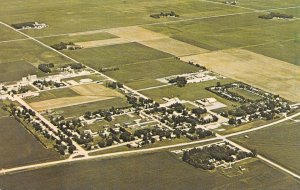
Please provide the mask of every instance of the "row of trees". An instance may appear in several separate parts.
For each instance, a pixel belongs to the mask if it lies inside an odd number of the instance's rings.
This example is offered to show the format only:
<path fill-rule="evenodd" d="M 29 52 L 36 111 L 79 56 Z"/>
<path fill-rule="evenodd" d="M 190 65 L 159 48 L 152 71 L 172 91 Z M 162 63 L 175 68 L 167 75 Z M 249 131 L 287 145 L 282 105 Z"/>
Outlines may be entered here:
<path fill-rule="evenodd" d="M 42 72 L 46 73 L 50 73 L 53 71 L 50 69 L 54 67 L 54 64 L 53 63 L 49 63 L 47 64 L 42 64 L 38 65 L 38 67 Z"/>

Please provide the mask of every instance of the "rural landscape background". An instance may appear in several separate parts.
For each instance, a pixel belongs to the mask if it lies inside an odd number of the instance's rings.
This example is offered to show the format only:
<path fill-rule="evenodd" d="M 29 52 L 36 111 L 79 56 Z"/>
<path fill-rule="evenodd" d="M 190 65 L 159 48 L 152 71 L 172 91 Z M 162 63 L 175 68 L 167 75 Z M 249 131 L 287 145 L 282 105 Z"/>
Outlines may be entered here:
<path fill-rule="evenodd" d="M 213 189 L 300 189 L 300 140 L 300 4 L 299 0 L 241 0 L 235 1 L 207 0 L 96 0 L 8 1 L 0 0 L 0 190 L 13 189 Z"/>

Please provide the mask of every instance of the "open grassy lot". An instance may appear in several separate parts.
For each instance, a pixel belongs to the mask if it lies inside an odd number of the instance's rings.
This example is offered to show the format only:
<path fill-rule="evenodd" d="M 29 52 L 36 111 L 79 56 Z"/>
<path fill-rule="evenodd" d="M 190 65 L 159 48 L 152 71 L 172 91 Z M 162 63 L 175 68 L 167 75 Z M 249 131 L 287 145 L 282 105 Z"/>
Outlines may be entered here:
<path fill-rule="evenodd" d="M 58 114 L 64 116 L 65 118 L 74 117 L 78 117 L 84 114 L 85 112 L 90 111 L 92 112 L 101 109 L 109 109 L 113 106 L 116 108 L 126 107 L 129 106 L 126 99 L 125 98 L 117 97 L 115 98 L 105 100 L 88 103 L 77 105 L 66 107 L 56 109 L 52 110 L 55 111 L 51 114 L 55 115 Z"/>
<path fill-rule="evenodd" d="M 244 10 L 234 7 L 224 7 L 223 5 L 213 4 L 196 0 L 176 0 L 172 1 L 164 0 L 140 0 L 142 1 L 128 0 L 124 1 L 118 0 L 113 0 L 101 2 L 97 0 L 91 0 L 88 2 L 81 0 L 74 1 L 68 0 L 55 0 L 42 4 L 36 2 L 36 0 L 20 1 L 7 1 L 1 0 L 0 16 L 4 21 L 10 24 L 22 22 L 35 21 L 47 23 L 49 27 L 43 30 L 31 30 L 25 31 L 34 36 L 84 31 L 107 28 L 127 26 L 141 24 L 162 22 L 174 20 L 204 16 L 209 16 L 219 14 L 240 12 Z M 161 11 L 174 11 L 181 16 L 175 19 L 171 18 L 154 19 L 149 16 L 150 14 L 163 12 Z"/>
<path fill-rule="evenodd" d="M 231 107 L 239 105 L 237 103 L 226 100 L 220 97 L 215 94 L 210 92 L 205 89 L 206 87 L 215 86 L 217 82 L 221 82 L 219 83 L 224 84 L 230 83 L 235 81 L 231 79 L 223 79 L 221 80 L 214 80 L 205 82 L 189 84 L 182 88 L 174 86 L 169 86 L 150 90 L 142 91 L 141 93 L 149 97 L 154 99 L 156 101 L 161 103 L 163 102 L 162 98 L 166 97 L 171 98 L 177 97 L 180 99 L 185 100 L 189 100 L 193 101 L 205 98 L 211 98 L 211 97 L 215 98 L 219 101 L 227 105 L 229 110 Z"/>
<path fill-rule="evenodd" d="M 47 94 L 48 92 L 42 96 L 43 100 L 38 100 L 38 96 L 34 101 L 35 102 L 31 102 L 30 105 L 34 109 L 38 111 L 42 111 L 52 109 L 87 103 L 93 102 L 110 99 L 117 97 L 123 97 L 123 95 L 115 90 L 105 87 L 102 85 L 96 83 L 92 83 L 90 84 L 84 84 L 67 88 L 56 90 L 56 94 Z"/>
<path fill-rule="evenodd" d="M 153 83 L 157 83 L 156 79 L 171 75 L 195 72 L 199 70 L 199 68 L 195 66 L 185 63 L 174 58 L 169 58 L 165 59 L 161 59 L 150 61 L 145 62 L 141 62 L 119 66 L 119 70 L 106 72 L 107 75 L 115 79 L 124 83 L 133 88 L 135 88 L 138 86 L 141 88 L 152 87 Z M 142 83 L 138 83 L 139 80 Z M 130 84 L 133 82 L 133 85 Z"/>
<path fill-rule="evenodd" d="M 109 122 L 105 120 L 99 121 L 89 125 L 84 126 L 81 130 L 91 129 L 93 132 L 97 132 L 101 130 L 102 129 L 107 126 L 112 127 L 116 124 L 121 124 L 122 126 L 124 122 L 134 123 L 134 120 L 138 119 L 142 119 L 142 118 L 135 114 L 131 114 L 129 117 L 129 115 L 125 115 L 115 116 L 113 120 L 110 122 Z"/>
<path fill-rule="evenodd" d="M 74 91 L 70 88 L 61 88 L 63 89 L 59 89 L 44 91 L 39 94 L 39 96 L 33 97 L 28 97 L 30 98 L 26 99 L 26 102 L 33 103 L 31 102 L 45 101 L 43 100 L 55 99 L 63 97 L 72 97 L 80 95 Z"/>
<path fill-rule="evenodd" d="M 25 128 L 13 118 L 7 117 L 2 117 L 0 120 L 0 168 L 6 168 L 11 167 L 28 164 L 43 162 L 52 160 L 56 160 L 60 158 L 58 153 L 53 150 L 55 149 L 45 149 L 35 138 L 35 137 L 25 130 Z"/>
<path fill-rule="evenodd" d="M 299 158 L 300 155 L 299 150 L 299 139 L 300 135 L 299 124 L 293 121 L 288 121 L 283 123 L 282 123 L 269 128 L 264 129 L 254 132 L 248 133 L 249 138 L 244 138 L 244 136 L 238 136 L 231 139 L 235 141 L 248 148 L 256 149 L 259 154 L 263 155 L 285 167 L 299 174 L 300 167 L 300 163 Z"/>
<path fill-rule="evenodd" d="M 152 49 L 137 43 L 127 43 L 125 44 L 116 45 L 101 47 L 84 49 L 72 51 L 67 51 L 65 53 L 87 65 L 95 69 L 98 69 L 108 67 L 117 67 L 126 64 L 140 62 L 164 58 L 171 57 L 171 55 Z"/>
<path fill-rule="evenodd" d="M 33 75 L 43 76 L 43 73 L 37 70 L 38 69 L 31 64 L 25 61 L 16 61 L 12 62 L 8 62 L 0 63 L 0 74 L 1 72 L 0 78 L 0 82 L 7 82 L 18 81 L 22 79 L 20 78 L 30 75 L 28 74 Z"/>
<path fill-rule="evenodd" d="M 239 95 L 243 97 L 254 101 L 262 99 L 263 98 L 259 96 L 255 94 L 254 94 L 242 89 L 236 89 L 236 88 L 228 90 Z"/>
<path fill-rule="evenodd" d="M 292 178 L 272 168 L 257 160 L 249 160 L 240 164 L 248 170 L 244 174 L 230 178 L 218 172 L 210 172 L 195 168 L 179 160 L 169 153 L 158 153 L 105 160 L 92 160 L 84 162 L 76 163 L 19 173 L 11 175 L 1 176 L 0 181 L 2 188 L 8 189 L 12 188 L 16 190 L 21 189 L 43 189 L 47 190 L 54 189 L 144 189 L 231 189 L 274 189 L 275 186 L 278 189 L 299 189 L 299 183 Z M 36 178 L 40 180 L 31 180 Z"/>
<path fill-rule="evenodd" d="M 13 62 L 23 60 L 37 67 L 39 64 L 44 63 L 48 63 L 61 64 L 70 63 L 71 61 L 60 55 L 40 45 L 35 42 L 30 40 L 25 40 L 27 41 L 18 41 L 7 43 L 0 43 L 0 64 L 9 62 Z"/>
<path fill-rule="evenodd" d="M 58 36 L 54 36 L 39 38 L 40 41 L 49 45 L 53 45 L 62 42 L 72 42 L 76 43 L 79 42 L 83 42 L 97 40 L 102 40 L 115 38 L 117 37 L 109 33 L 103 32 L 98 32 L 100 33 L 84 34 L 65 35 Z"/>
<path fill-rule="evenodd" d="M 12 40 L 20 39 L 24 39 L 27 38 L 18 33 L 12 30 L 1 24 L 0 25 L 0 44 L 2 40 L 3 41 Z"/>

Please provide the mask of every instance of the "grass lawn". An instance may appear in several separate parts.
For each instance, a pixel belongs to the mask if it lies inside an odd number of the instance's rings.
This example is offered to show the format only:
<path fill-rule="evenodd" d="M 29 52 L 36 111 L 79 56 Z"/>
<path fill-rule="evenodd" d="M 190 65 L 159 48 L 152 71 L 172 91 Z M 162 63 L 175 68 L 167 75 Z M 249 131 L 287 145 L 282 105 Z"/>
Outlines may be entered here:
<path fill-rule="evenodd" d="M 74 106 L 72 106 L 56 109 L 54 110 L 54 114 L 56 114 L 64 116 L 65 118 L 72 117 L 78 117 L 84 114 L 85 112 L 90 111 L 92 112 L 101 109 L 109 109 L 113 106 L 116 108 L 125 107 L 129 106 L 126 99 L 118 97 L 112 99 L 104 100 L 91 103 L 82 104 Z"/>
<path fill-rule="evenodd" d="M 113 127 L 115 123 L 116 124 L 120 124 L 122 126 L 124 122 L 132 122 L 137 119 L 141 119 L 142 118 L 135 114 L 132 114 L 133 117 L 131 117 L 127 115 L 123 115 L 114 117 L 115 119 L 113 121 L 109 122 L 105 120 L 104 120 L 94 123 L 93 124 L 84 126 L 82 129 L 83 130 L 91 129 L 93 132 L 97 132 L 102 129 L 106 126 Z"/>
<path fill-rule="evenodd" d="M 118 37 L 108 33 L 104 32 L 100 32 L 100 33 L 87 34 L 77 35 L 66 35 L 47 37 L 39 38 L 40 41 L 49 45 L 53 45 L 62 42 L 66 42 L 64 43 L 71 42 L 75 43 L 78 42 L 82 42 L 98 40 L 102 40 L 114 38 Z"/>
<path fill-rule="evenodd" d="M 46 149 L 36 140 L 34 136 L 27 131 L 24 127 L 13 118 L 7 117 L 2 117 L 0 120 L 0 168 L 6 168 L 28 164 L 43 162 L 47 161 L 60 159 L 59 154 L 52 149 Z"/>
<path fill-rule="evenodd" d="M 299 124 L 293 121 L 289 121 L 267 128 L 246 134 L 250 137 L 245 139 L 244 136 L 238 136 L 231 139 L 239 143 L 244 146 L 252 149 L 256 149 L 258 153 L 295 172 L 299 174 L 300 167 L 300 163 L 299 158 L 300 154 L 299 149 L 299 139 L 300 135 Z"/>
<path fill-rule="evenodd" d="M 31 64 L 25 61 L 15 61 L 13 62 L 8 62 L 0 63 L 0 83 L 3 82 L 7 82 L 18 81 L 22 79 L 20 78 L 30 75 L 34 75 L 43 76 L 44 74 Z"/>
<path fill-rule="evenodd" d="M 119 66 L 120 69 L 116 71 L 111 71 L 104 73 L 117 80 L 122 82 L 131 87 L 137 87 L 137 86 L 141 88 L 152 87 L 153 84 L 157 83 L 156 79 L 177 74 L 189 73 L 198 71 L 199 69 L 198 67 L 187 64 L 172 57 L 172 58 L 154 60 L 154 61 L 141 62 Z M 139 80 L 142 83 L 138 83 Z M 130 84 L 133 82 L 133 85 Z"/>
<path fill-rule="evenodd" d="M 78 96 L 80 95 L 71 89 L 69 88 L 61 88 L 63 89 L 58 89 L 46 91 L 41 92 L 39 96 L 33 97 L 29 97 L 31 98 L 26 99 L 26 102 L 30 103 L 35 102 L 37 102 L 45 100 L 60 98 L 65 97 L 71 97 Z"/>
<path fill-rule="evenodd" d="M 239 95 L 243 97 L 251 100 L 254 101 L 262 99 L 263 98 L 253 93 L 251 93 L 245 90 L 241 89 L 233 88 L 234 89 L 230 89 L 228 90 Z"/>
<path fill-rule="evenodd" d="M 205 98 L 211 98 L 211 97 L 215 98 L 219 101 L 227 105 L 229 110 L 233 107 L 238 105 L 238 103 L 232 102 L 222 98 L 213 93 L 210 92 L 205 89 L 206 87 L 215 86 L 217 82 L 221 82 L 219 83 L 224 84 L 235 82 L 231 79 L 223 79 L 221 80 L 214 80 L 205 82 L 189 84 L 182 88 L 174 86 L 169 86 L 150 90 L 142 91 L 141 93 L 151 98 L 160 103 L 164 103 L 163 102 L 162 98 L 167 97 L 172 98 L 177 97 L 180 99 L 193 101 Z"/>
<path fill-rule="evenodd" d="M 278 119 L 274 120 L 257 120 L 238 126 L 234 126 L 228 125 L 226 126 L 222 126 L 214 130 L 218 133 L 222 135 L 230 134 L 233 133 L 250 129 L 265 125 L 266 125 L 273 122 L 277 121 Z M 280 119 L 282 119 L 281 117 Z"/>
<path fill-rule="evenodd" d="M 10 24 L 23 22 L 34 21 L 42 22 L 50 25 L 46 29 L 40 30 L 26 30 L 28 34 L 36 36 L 74 32 L 93 30 L 142 24 L 163 22 L 188 18 L 198 17 L 240 12 L 245 10 L 235 7 L 224 7 L 223 5 L 213 4 L 196 0 L 176 0 L 172 1 L 164 0 L 142 0 L 138 1 L 134 0 L 128 0 L 124 1 L 116 0 L 105 1 L 91 0 L 87 2 L 83 0 L 72 1 L 68 0 L 55 0 L 42 4 L 38 3 L 34 0 L 29 0 L 20 2 L 12 1 L 3 1 L 0 10 L 0 16 L 2 20 Z M 150 17 L 150 14 L 163 12 L 161 11 L 169 12 L 174 11 L 181 16 L 178 18 L 167 18 L 155 19 Z"/>
<path fill-rule="evenodd" d="M 0 179 L 1 186 L 6 189 L 35 189 L 55 189 L 59 186 L 60 189 L 146 189 L 241 189 L 274 189 L 275 186 L 278 189 L 299 189 L 300 185 L 295 179 L 277 170 L 266 165 L 262 162 L 255 159 L 251 159 L 240 163 L 239 164 L 248 169 L 241 175 L 229 178 L 218 171 L 210 172 L 195 168 L 185 163 L 169 153 L 164 152 L 162 153 L 154 153 L 122 158 L 117 158 L 101 160 L 92 160 L 73 163 L 40 169 L 27 172 L 18 173 L 11 175 L 2 176 Z M 27 180 L 38 178 L 40 180 L 32 180 L 29 184 Z"/>
<path fill-rule="evenodd" d="M 169 57 L 171 57 L 171 55 L 164 53 L 142 45 L 137 43 L 128 43 L 124 44 L 114 45 L 109 46 L 92 48 L 83 49 L 71 51 L 64 51 L 65 53 L 87 65 L 97 70 L 101 68 L 114 67 L 119 67 L 125 64 L 148 61 L 153 60 Z"/>

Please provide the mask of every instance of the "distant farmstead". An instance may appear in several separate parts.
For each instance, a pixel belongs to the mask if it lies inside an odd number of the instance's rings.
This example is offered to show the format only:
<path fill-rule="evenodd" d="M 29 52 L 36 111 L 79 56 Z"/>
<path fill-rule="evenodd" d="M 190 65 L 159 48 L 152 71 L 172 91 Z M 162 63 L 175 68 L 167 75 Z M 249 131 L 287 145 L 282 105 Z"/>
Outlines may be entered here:
<path fill-rule="evenodd" d="M 23 23 L 19 23 L 10 25 L 16 29 L 20 30 L 29 29 L 42 29 L 47 27 L 49 26 L 44 23 L 32 22 L 27 22 Z"/>

